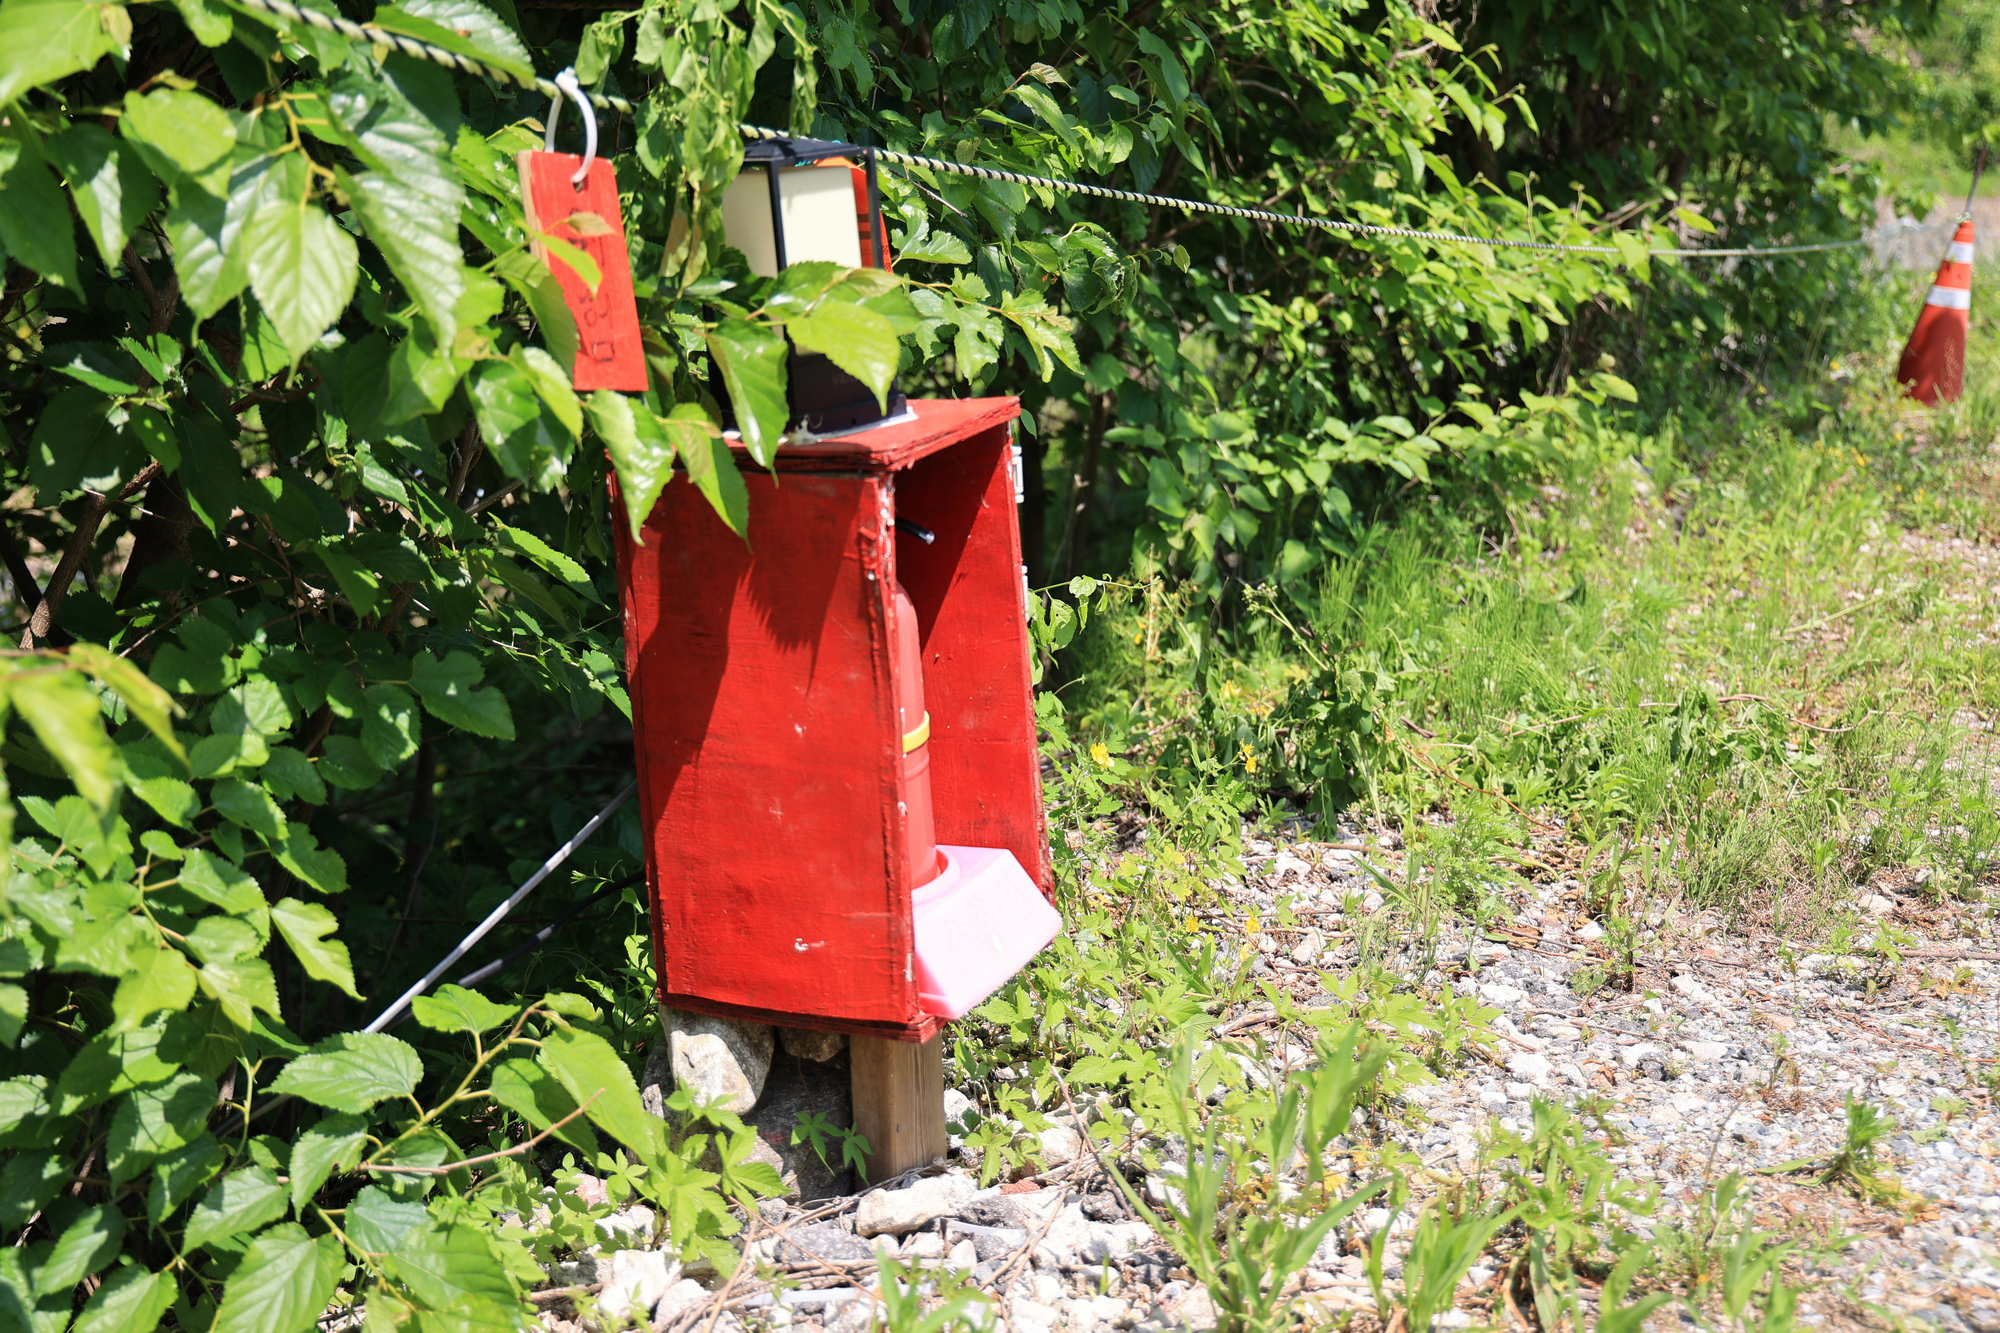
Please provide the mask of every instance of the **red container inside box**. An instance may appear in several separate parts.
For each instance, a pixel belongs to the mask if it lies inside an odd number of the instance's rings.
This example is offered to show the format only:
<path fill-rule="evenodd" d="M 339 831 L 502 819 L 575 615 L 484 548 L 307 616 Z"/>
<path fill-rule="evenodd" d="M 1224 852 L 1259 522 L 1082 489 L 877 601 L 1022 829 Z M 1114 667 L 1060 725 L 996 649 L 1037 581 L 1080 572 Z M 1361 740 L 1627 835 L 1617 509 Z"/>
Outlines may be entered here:
<path fill-rule="evenodd" d="M 1049 885 L 1010 431 L 1016 399 L 912 402 L 916 420 L 780 450 L 777 478 L 748 463 L 749 543 L 726 528 L 691 485 L 669 485 L 636 546 L 619 526 L 628 662 L 662 1001 L 677 1008 L 850 1033 L 926 1041 L 941 1023 L 918 1007 L 910 869 L 904 846 L 904 762 L 893 675 L 894 590 L 899 579 L 916 607 L 921 639 L 937 842 L 1008 850 L 1045 896 Z M 899 514 L 936 534 L 932 545 L 894 530 Z"/>

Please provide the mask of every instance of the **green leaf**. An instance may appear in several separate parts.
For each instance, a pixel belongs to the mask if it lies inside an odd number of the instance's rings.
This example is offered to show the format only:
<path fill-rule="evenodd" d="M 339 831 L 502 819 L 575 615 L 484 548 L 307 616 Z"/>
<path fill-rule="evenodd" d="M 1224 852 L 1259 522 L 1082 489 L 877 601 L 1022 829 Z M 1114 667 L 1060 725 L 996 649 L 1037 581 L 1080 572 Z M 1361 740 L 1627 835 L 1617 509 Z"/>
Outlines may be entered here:
<path fill-rule="evenodd" d="M 15 1229 L 25 1226 L 30 1218 L 56 1197 L 62 1187 L 70 1183 L 72 1172 L 70 1161 L 51 1152 L 10 1152 L 0 1167 L 0 1227 Z"/>
<path fill-rule="evenodd" d="M 190 1214 L 180 1246 L 183 1253 L 190 1252 L 218 1238 L 234 1238 L 255 1231 L 283 1216 L 289 1206 L 287 1192 L 273 1171 L 262 1165 L 234 1171 L 216 1183 Z"/>
<path fill-rule="evenodd" d="M 199 848 L 188 849 L 179 878 L 180 886 L 233 916 L 263 915 L 267 901 L 256 880 L 226 859 Z"/>
<path fill-rule="evenodd" d="M 216 1103 L 215 1084 L 185 1070 L 163 1084 L 133 1090 L 117 1104 L 106 1143 L 106 1166 L 113 1183 L 123 1183 L 150 1167 L 156 1159 L 184 1148 L 203 1133 L 203 1122 Z"/>
<path fill-rule="evenodd" d="M 66 200 L 36 141 L 26 137 L 25 129 L 6 130 L 0 126 L 0 244 L 23 267 L 74 292 L 77 288 L 75 235 Z M 0 10 L 0 43 L 7 41 L 3 14 L 14 7 L 12 2 Z M 0 84 L 5 82 L 4 67 L 0 67 Z"/>
<path fill-rule="evenodd" d="M 403 4 L 378 7 L 370 25 L 414 37 L 512 73 L 534 78 L 534 63 L 517 33 L 478 0 L 404 0 Z"/>
<path fill-rule="evenodd" d="M 280 1010 L 274 975 L 268 963 L 258 958 L 218 959 L 207 961 L 198 972 L 198 980 L 202 990 L 218 1002 L 225 1016 L 238 1028 L 250 1031 L 255 1025 L 255 1012 L 260 1010 L 274 1017 L 279 1016 Z"/>
<path fill-rule="evenodd" d="M 618 487 L 635 543 L 642 540 L 641 530 L 668 481 L 672 479 L 675 456 L 672 440 L 659 431 L 650 431 L 642 439 L 637 426 L 637 417 L 651 413 L 644 403 L 612 391 L 600 389 L 593 393 L 587 404 L 595 431 L 606 446 L 617 473 Z"/>
<path fill-rule="evenodd" d="M 415 753 L 421 741 L 421 723 L 416 704 L 409 691 L 393 684 L 379 683 L 368 687 L 363 696 L 361 740 L 371 758 L 384 769 L 392 768 Z"/>
<path fill-rule="evenodd" d="M 282 811 L 264 788 L 236 778 L 228 778 L 216 782 L 211 789 L 211 803 L 226 819 L 271 841 L 283 838 L 284 822 Z"/>
<path fill-rule="evenodd" d="M 312 761 L 303 752 L 290 747 L 270 747 L 262 773 L 262 780 L 275 797 L 281 800 L 300 800 L 310 804 L 323 804 L 326 799 L 325 786 Z"/>
<path fill-rule="evenodd" d="M 319 207 L 305 202 L 274 201 L 263 206 L 246 224 L 243 239 L 252 289 L 294 361 L 315 344 L 352 298 L 358 270 L 357 250 L 353 238 Z"/>
<path fill-rule="evenodd" d="M 252 1242 L 230 1277 L 209 1333 L 309 1333 L 332 1297 L 344 1265 L 344 1251 L 332 1236 L 311 1237 L 295 1223 L 276 1225 Z"/>
<path fill-rule="evenodd" d="M 529 1060 L 517 1057 L 501 1061 L 494 1066 L 489 1079 L 489 1092 L 495 1102 L 518 1115 L 536 1130 L 548 1130 L 576 1110 L 576 1102 L 550 1072 Z M 556 1137 L 591 1154 L 598 1151 L 598 1140 L 587 1122 L 572 1119 L 554 1132 Z"/>
<path fill-rule="evenodd" d="M 228 10 L 216 0 L 174 0 L 183 21 L 201 44 L 208 47 L 220 46 L 229 40 L 235 30 L 233 20 Z"/>
<path fill-rule="evenodd" d="M 172 1274 L 165 1272 L 152 1273 L 139 1264 L 129 1264 L 115 1270 L 87 1301 L 70 1333 L 151 1333 L 173 1303 L 177 1291 Z"/>
<path fill-rule="evenodd" d="M 86 0 L 8 0 L 0 6 L 0 105 L 11 103 L 29 90 L 94 66 L 102 57 L 128 47 L 132 21 L 119 5 L 91 3 Z"/>
<path fill-rule="evenodd" d="M 172 728 L 171 719 L 184 713 L 168 693 L 149 679 L 132 663 L 99 645 L 85 642 L 76 644 L 67 651 L 69 661 L 98 680 L 124 701 L 130 714 L 148 728 L 169 751 L 186 762 L 186 755 Z"/>
<path fill-rule="evenodd" d="M 515 349 L 509 358 L 528 376 L 545 407 L 566 429 L 573 438 L 582 434 L 582 408 L 573 388 L 570 373 L 548 352 L 532 346 L 523 346 Z"/>
<path fill-rule="evenodd" d="M 26 991 L 22 986 L 9 982 L 0 984 L 0 1045 L 14 1047 L 25 1024 L 28 1010 L 28 999 Z"/>
<path fill-rule="evenodd" d="M 219 105 L 199 93 L 163 88 L 145 94 L 127 93 L 119 124 L 121 136 L 145 155 L 153 168 L 170 181 L 189 180 L 213 195 L 229 191 L 229 164 L 238 139 L 235 124 Z"/>
<path fill-rule="evenodd" d="M 509 1023 L 520 1013 L 520 1006 L 506 1006 L 494 1003 L 478 992 L 452 984 L 438 986 L 434 994 L 416 998 L 411 1005 L 413 1017 L 421 1024 L 436 1031 L 482 1033 Z"/>
<path fill-rule="evenodd" d="M 325 780 L 333 786 L 348 790 L 365 790 L 381 780 L 385 771 L 371 756 L 368 750 L 357 737 L 337 734 L 328 737 L 323 747 L 318 767 Z"/>
<path fill-rule="evenodd" d="M 955 265 L 971 264 L 972 257 L 963 240 L 951 233 L 933 231 L 908 243 L 895 257 L 896 264 L 915 261 Z"/>
<path fill-rule="evenodd" d="M 784 338 L 774 330 L 727 318 L 706 339 L 734 411 L 743 443 L 754 460 L 768 466 L 790 420 L 786 396 L 786 365 L 789 348 Z"/>
<path fill-rule="evenodd" d="M 92 237 L 107 269 L 119 268 L 129 236 L 161 201 L 160 185 L 137 154 L 98 124 L 79 120 L 45 142 L 45 154 L 65 178 L 78 213 Z"/>
<path fill-rule="evenodd" d="M 204 1131 L 192 1143 L 156 1163 L 152 1173 L 153 1183 L 146 1197 L 147 1216 L 156 1228 L 189 1200 L 212 1176 L 225 1153 L 212 1134 Z"/>
<path fill-rule="evenodd" d="M 459 244 L 456 206 L 448 214 L 433 191 L 378 171 L 341 177 L 364 228 L 414 298 L 438 340 L 448 346 L 456 332 L 456 307 L 467 283 Z M 455 184 L 457 179 L 448 161 L 441 156 L 432 166 L 441 176 Z"/>
<path fill-rule="evenodd" d="M 195 969 L 178 950 L 164 945 L 135 953 L 129 969 L 119 979 L 112 1003 L 113 1012 L 122 1027 L 136 1027 L 153 1014 L 162 1011 L 181 1012 L 192 1002 L 196 988 Z"/>
<path fill-rule="evenodd" d="M 288 1064 L 272 1085 L 272 1093 L 296 1095 L 330 1110 L 359 1114 L 385 1098 L 409 1096 L 423 1071 L 415 1051 L 402 1041 L 381 1033 L 341 1033 L 316 1044 L 309 1053 Z"/>
<path fill-rule="evenodd" d="M 497 448 L 510 436 L 534 423 L 542 413 L 541 403 L 533 381 L 524 369 L 510 361 L 487 360 L 478 363 L 469 379 L 468 392 L 479 427 L 489 445 Z"/>
<path fill-rule="evenodd" d="M 187 1019 L 165 1015 L 159 1022 L 133 1031 L 101 1034 L 85 1043 L 71 1058 L 58 1079 L 51 1105 L 56 1115 L 65 1117 L 123 1094 L 132 1089 L 165 1083 L 178 1072 L 177 1060 L 163 1057 L 159 1049 L 171 1031 L 180 1037 L 187 1032 Z M 0 1116 L 0 1127 L 4 1127 L 4 1116 Z"/>
<path fill-rule="evenodd" d="M 587 251 L 564 239 L 548 233 L 536 231 L 531 233 L 533 240 L 542 248 L 545 261 L 551 265 L 560 263 L 569 268 L 584 284 L 590 293 L 595 294 L 602 281 L 602 272 L 595 260 Z"/>
<path fill-rule="evenodd" d="M 294 1143 L 288 1166 L 292 1206 L 300 1215 L 323 1184 L 337 1171 L 350 1171 L 358 1164 L 366 1141 L 367 1120 L 357 1114 L 335 1113 L 325 1116 L 301 1132 Z"/>
<path fill-rule="evenodd" d="M 1595 372 L 1591 378 L 1593 386 L 1613 398 L 1635 403 L 1639 400 L 1636 388 L 1626 380 L 1609 372 Z"/>
<path fill-rule="evenodd" d="M 337 851 L 319 845 L 305 824 L 293 820 L 288 824 L 285 840 L 273 850 L 278 862 L 312 889 L 327 894 L 343 893 L 348 887 L 346 863 Z"/>
<path fill-rule="evenodd" d="M 229 961 L 256 956 L 264 948 L 265 940 L 249 922 L 232 917 L 210 915 L 200 919 L 184 938 L 189 949 L 203 962 Z"/>
<path fill-rule="evenodd" d="M 46 497 L 81 489 L 115 492 L 134 468 L 131 441 L 109 421 L 115 404 L 97 390 L 80 386 L 63 390 L 45 406 L 30 441 L 29 482 Z"/>
<path fill-rule="evenodd" d="M 786 330 L 801 349 L 826 355 L 834 364 L 866 385 L 876 398 L 879 406 L 886 406 L 886 396 L 900 364 L 900 345 L 896 331 L 885 315 L 856 304 L 827 299 L 810 313 L 787 320 Z"/>
<path fill-rule="evenodd" d="M 465 651 L 452 651 L 441 662 L 426 652 L 415 653 L 411 684 L 427 710 L 444 723 L 478 735 L 511 741 L 516 737 L 508 701 L 497 688 L 477 689 L 482 672 L 477 658 Z"/>
<path fill-rule="evenodd" d="M 507 1312 L 518 1305 L 520 1295 L 507 1266 L 485 1234 L 473 1225 L 463 1223 L 444 1226 L 429 1225 L 412 1233 L 389 1259 L 389 1266 L 415 1298 L 434 1311 L 461 1314 L 473 1323 L 507 1316 Z"/>
<path fill-rule="evenodd" d="M 271 906 L 271 919 L 309 976 L 335 985 L 357 1000 L 362 998 L 355 985 L 351 960 L 347 945 L 330 937 L 338 927 L 338 921 L 326 907 L 286 897 Z"/>
<path fill-rule="evenodd" d="M 401 1248 L 408 1236 L 426 1223 L 429 1214 L 420 1201 L 398 1198 L 379 1186 L 371 1185 L 361 1190 L 349 1206 L 347 1215 L 350 1238 L 365 1252 L 377 1255 L 393 1254 Z"/>
<path fill-rule="evenodd" d="M 562 295 L 559 283 L 543 258 L 527 250 L 518 250 L 504 256 L 494 264 L 494 270 L 520 294 L 532 312 L 548 352 L 559 367 L 573 367 L 578 353 L 578 337 L 574 319 Z"/>
<path fill-rule="evenodd" d="M 97 698 L 80 673 L 64 669 L 46 668 L 30 672 L 17 670 L 5 680 L 15 711 L 27 721 L 37 738 L 62 767 L 78 794 L 102 811 L 111 808 L 118 753 L 106 731 Z"/>
<path fill-rule="evenodd" d="M 650 1162 L 656 1160 L 664 1149 L 663 1123 L 645 1111 L 630 1071 L 609 1043 L 589 1031 L 560 1025 L 543 1037 L 538 1061 L 557 1077 L 590 1121 Z"/>
<path fill-rule="evenodd" d="M 243 219 L 233 215 L 226 200 L 190 184 L 174 190 L 164 221 L 183 298 L 198 320 L 216 314 L 248 284 L 248 270 L 240 240 Z"/>
<path fill-rule="evenodd" d="M 102 1204 L 84 1210 L 66 1227 L 36 1273 L 34 1287 L 37 1296 L 72 1289 L 85 1277 L 101 1269 L 116 1254 L 124 1232 L 124 1218 L 114 1205 Z"/>

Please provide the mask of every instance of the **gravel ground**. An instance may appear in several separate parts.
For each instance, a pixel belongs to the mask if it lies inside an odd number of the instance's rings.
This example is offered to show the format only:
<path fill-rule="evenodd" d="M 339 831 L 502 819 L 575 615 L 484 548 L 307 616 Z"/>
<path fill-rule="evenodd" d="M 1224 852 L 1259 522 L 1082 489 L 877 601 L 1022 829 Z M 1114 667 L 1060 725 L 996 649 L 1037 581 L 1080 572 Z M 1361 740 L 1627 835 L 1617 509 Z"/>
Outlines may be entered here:
<path fill-rule="evenodd" d="M 1758 1227 L 1801 1244 L 1788 1276 L 1803 1288 L 1799 1324 L 1830 1329 L 1920 1327 L 2000 1333 L 2000 1117 L 1994 1105 L 2000 964 L 1990 911 L 1939 907 L 1917 876 L 1879 876 L 1855 908 L 1861 941 L 1890 926 L 1903 940 L 1900 960 L 1793 952 L 1781 940 L 1732 934 L 1717 918 L 1661 912 L 1647 924 L 1630 984 L 1593 982 L 1609 960 L 1576 881 L 1556 878 L 1513 895 L 1504 924 L 1445 932 L 1375 961 L 1498 1010 L 1499 1049 L 1441 1083 L 1413 1089 L 1411 1125 L 1392 1132 L 1426 1164 L 1414 1184 L 1417 1199 L 1477 1168 L 1479 1138 L 1494 1126 L 1525 1130 L 1533 1096 L 1595 1110 L 1622 1141 L 1608 1155 L 1630 1178 L 1660 1187 L 1653 1227 L 1672 1222 L 1727 1173 L 1744 1173 Z M 775 1293 L 743 1271 L 733 1284 L 672 1268 L 661 1256 L 611 1256 L 566 1275 L 579 1283 L 614 1276 L 606 1262 L 652 1265 L 632 1312 L 662 1330 L 786 1327 L 856 1333 L 868 1328 L 879 1259 L 891 1255 L 928 1268 L 957 1269 L 995 1298 L 1001 1325 L 1029 1333 L 1206 1327 L 1214 1318 L 1207 1296 L 1117 1195 L 1073 1131 L 1044 1134 L 1046 1172 L 986 1191 L 958 1160 L 898 1188 L 803 1206 L 772 1203 L 747 1231 L 759 1258 L 809 1289 Z M 1399 871 L 1398 839 L 1376 831 L 1365 853 L 1322 843 L 1250 842 L 1244 879 L 1221 886 L 1238 911 L 1214 922 L 1275 921 L 1289 902 L 1296 928 L 1252 934 L 1258 972 L 1306 1003 L 1325 1002 L 1321 980 L 1356 964 L 1356 926 L 1384 911 L 1364 859 L 1393 879 Z M 1907 1192 L 1891 1204 L 1872 1204 L 1807 1172 L 1754 1174 L 1799 1158 L 1824 1163 L 1845 1144 L 1849 1094 L 1893 1114 L 1898 1128 L 1879 1146 L 1880 1168 Z M 1334 1236 L 1302 1277 L 1303 1299 L 1357 1329 L 1380 1327 L 1351 1237 Z M 1495 1273 L 1476 1266 L 1445 1326 L 1517 1327 L 1502 1308 Z M 1221 1030 L 1286 1048 L 1258 1005 L 1225 1017 Z M 543 1317 L 550 1329 L 578 1329 L 574 1311 L 559 1306 Z M 1648 1327 L 1680 1328 L 1685 1318 L 1669 1306 Z M 1562 862 L 1554 846 L 1538 852 L 1551 869 Z"/>

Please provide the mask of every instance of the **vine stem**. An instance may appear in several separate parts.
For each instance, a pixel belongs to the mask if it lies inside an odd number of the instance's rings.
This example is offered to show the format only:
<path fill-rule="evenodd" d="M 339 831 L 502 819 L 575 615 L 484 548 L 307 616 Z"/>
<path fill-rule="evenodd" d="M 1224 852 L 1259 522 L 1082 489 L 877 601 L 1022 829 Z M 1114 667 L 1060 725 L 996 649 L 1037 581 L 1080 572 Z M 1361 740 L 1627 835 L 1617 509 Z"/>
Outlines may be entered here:
<path fill-rule="evenodd" d="M 361 1171 L 401 1174 L 443 1176 L 457 1170 L 517 1155 L 528 1151 L 570 1122 L 582 1115 L 606 1090 L 600 1089 L 570 1113 L 522 1143 L 500 1150 L 455 1162 L 431 1166 L 409 1166 L 367 1163 L 361 1165 Z"/>

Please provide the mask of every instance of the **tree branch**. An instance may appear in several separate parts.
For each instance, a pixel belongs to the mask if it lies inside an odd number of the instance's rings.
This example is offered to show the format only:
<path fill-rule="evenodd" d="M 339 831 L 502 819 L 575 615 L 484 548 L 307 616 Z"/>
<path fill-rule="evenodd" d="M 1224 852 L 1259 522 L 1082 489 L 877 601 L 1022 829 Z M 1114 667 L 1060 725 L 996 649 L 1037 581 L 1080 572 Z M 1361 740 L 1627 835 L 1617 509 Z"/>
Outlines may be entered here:
<path fill-rule="evenodd" d="M 112 498 L 101 492 L 90 492 L 76 528 L 64 549 L 49 583 L 42 593 L 19 645 L 23 650 L 34 648 L 39 641 L 47 642 L 54 618 L 72 582 L 85 561 Z M 161 464 L 155 461 L 150 463 L 121 488 L 118 498 L 122 499 L 147 486 L 162 472 Z"/>

